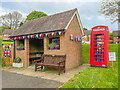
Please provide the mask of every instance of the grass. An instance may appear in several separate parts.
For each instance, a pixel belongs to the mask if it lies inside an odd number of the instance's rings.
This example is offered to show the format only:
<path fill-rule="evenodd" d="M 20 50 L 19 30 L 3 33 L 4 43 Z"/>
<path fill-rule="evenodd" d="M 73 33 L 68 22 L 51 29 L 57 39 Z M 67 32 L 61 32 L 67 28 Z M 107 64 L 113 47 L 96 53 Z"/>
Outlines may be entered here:
<path fill-rule="evenodd" d="M 82 53 L 83 57 L 83 63 L 90 63 L 90 44 L 82 44 L 82 51 L 83 55 Z"/>
<path fill-rule="evenodd" d="M 56 69 L 47 67 L 44 67 L 44 69 L 42 69 L 43 72 L 48 71 L 56 71 Z"/>
<path fill-rule="evenodd" d="M 9 69 L 20 70 L 24 70 L 24 68 L 18 68 L 16 67 L 8 66 Z"/>
<path fill-rule="evenodd" d="M 112 71 L 112 67 L 111 67 L 112 65 L 110 61 L 109 63 L 109 67 L 107 68 L 93 67 L 89 67 L 86 69 L 82 71 L 77 74 L 71 79 L 60 88 L 118 88 L 118 46 L 117 44 L 109 44 L 109 52 L 116 52 L 116 59 L 117 61 L 115 62 L 114 63 L 114 68 Z M 88 50 L 91 50 L 89 49 L 90 45 L 88 44 L 83 44 L 83 62 L 85 63 L 89 63 L 90 61 L 90 55 Z"/>
<path fill-rule="evenodd" d="M 2 42 L 2 44 L 14 44 L 14 42 Z"/>

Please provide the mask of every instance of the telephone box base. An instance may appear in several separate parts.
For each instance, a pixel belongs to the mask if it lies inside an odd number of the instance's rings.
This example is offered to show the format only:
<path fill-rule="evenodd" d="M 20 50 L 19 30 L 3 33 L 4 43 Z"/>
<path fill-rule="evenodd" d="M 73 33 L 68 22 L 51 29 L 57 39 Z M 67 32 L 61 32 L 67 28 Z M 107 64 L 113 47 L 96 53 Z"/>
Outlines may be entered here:
<path fill-rule="evenodd" d="M 90 65 L 90 67 L 98 67 L 107 68 L 108 66 L 107 67 L 101 66 Z"/>

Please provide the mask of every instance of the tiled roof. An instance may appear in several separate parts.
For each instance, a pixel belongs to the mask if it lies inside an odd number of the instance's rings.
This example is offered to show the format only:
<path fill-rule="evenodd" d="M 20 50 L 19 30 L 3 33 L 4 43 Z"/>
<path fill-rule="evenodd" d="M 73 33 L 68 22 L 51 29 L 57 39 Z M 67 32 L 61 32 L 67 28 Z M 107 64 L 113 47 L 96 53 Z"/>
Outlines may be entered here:
<path fill-rule="evenodd" d="M 2 34 L 12 34 L 13 32 L 13 30 L 4 30 Z"/>
<path fill-rule="evenodd" d="M 14 32 L 11 36 L 18 36 L 22 35 L 33 34 L 47 32 L 55 31 L 60 30 L 64 30 L 67 25 L 71 19 L 73 15 L 77 9 L 76 8 L 74 9 L 60 13 L 48 16 L 43 17 L 36 19 L 28 21 L 22 25 L 19 29 Z"/>
<path fill-rule="evenodd" d="M 113 37 L 115 37 L 120 36 L 120 30 L 116 31 L 113 31 Z"/>
<path fill-rule="evenodd" d="M 91 35 L 91 30 L 84 30 L 84 34 L 87 35 Z"/>

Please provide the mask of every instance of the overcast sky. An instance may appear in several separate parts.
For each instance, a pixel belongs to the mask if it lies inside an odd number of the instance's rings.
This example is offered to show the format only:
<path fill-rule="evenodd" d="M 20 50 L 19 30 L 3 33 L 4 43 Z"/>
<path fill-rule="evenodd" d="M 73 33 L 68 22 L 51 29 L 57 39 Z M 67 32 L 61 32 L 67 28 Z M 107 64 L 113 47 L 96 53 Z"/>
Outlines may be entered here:
<path fill-rule="evenodd" d="M 19 11 L 24 17 L 25 19 L 27 15 L 31 12 L 35 10 L 38 11 L 42 11 L 49 15 L 50 15 L 61 12 L 72 9 L 77 8 L 79 13 L 80 17 L 83 27 L 84 27 L 90 30 L 93 27 L 97 25 L 106 25 L 108 26 L 110 31 L 117 30 L 118 30 L 118 26 L 117 22 L 113 24 L 111 24 L 110 18 L 108 18 L 103 15 L 97 12 L 100 10 L 101 4 L 100 2 L 96 2 L 91 0 L 91 2 L 87 2 L 88 1 L 86 0 L 86 2 L 79 2 L 77 0 L 71 1 L 73 2 L 66 0 L 68 1 L 66 1 L 61 0 L 61 2 L 57 0 L 58 1 L 54 0 L 50 2 L 46 1 L 47 2 L 34 2 L 33 1 L 37 1 L 35 0 L 29 0 L 29 1 L 28 3 L 28 0 L 26 2 L 22 2 L 26 0 L 23 0 L 19 1 L 21 2 L 16 2 L 13 0 L 13 2 L 7 2 L 10 0 L 4 0 L 4 1 L 0 7 L 0 12 L 3 12 L 1 13 L 0 14 L 0 16 L 10 12 L 17 11 Z M 32 1 L 31 3 L 30 1 Z"/>

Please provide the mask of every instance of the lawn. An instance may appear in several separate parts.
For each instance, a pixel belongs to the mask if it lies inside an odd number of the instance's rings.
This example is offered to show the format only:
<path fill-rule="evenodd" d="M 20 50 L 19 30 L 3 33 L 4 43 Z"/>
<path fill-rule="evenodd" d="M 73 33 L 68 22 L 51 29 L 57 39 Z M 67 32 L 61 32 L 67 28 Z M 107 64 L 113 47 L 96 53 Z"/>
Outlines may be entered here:
<path fill-rule="evenodd" d="M 118 88 L 118 46 L 117 44 L 109 44 L 109 52 L 116 52 L 116 59 L 117 61 L 115 62 L 114 63 L 114 68 L 112 71 L 112 67 L 111 67 L 112 65 L 110 61 L 109 63 L 109 67 L 107 68 L 94 67 L 90 67 L 82 71 L 77 74 L 71 79 L 60 88 Z M 90 45 L 88 44 L 83 44 L 83 63 L 89 63 L 90 61 Z"/>
<path fill-rule="evenodd" d="M 2 44 L 14 44 L 14 42 L 2 42 Z"/>

